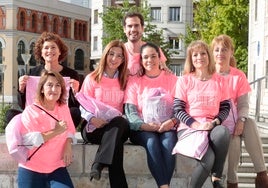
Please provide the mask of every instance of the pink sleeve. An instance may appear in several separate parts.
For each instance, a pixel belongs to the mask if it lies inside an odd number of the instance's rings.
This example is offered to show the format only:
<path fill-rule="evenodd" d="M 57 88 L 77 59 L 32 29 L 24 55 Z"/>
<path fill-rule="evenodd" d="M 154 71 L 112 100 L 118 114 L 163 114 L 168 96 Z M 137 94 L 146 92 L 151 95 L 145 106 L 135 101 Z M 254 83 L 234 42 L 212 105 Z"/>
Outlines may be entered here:
<path fill-rule="evenodd" d="M 137 82 L 138 78 L 137 76 L 132 76 L 134 77 L 130 77 L 125 91 L 124 102 L 124 103 L 128 103 L 133 104 L 137 106 L 138 105 L 137 98 L 137 88 L 138 90 L 137 86 L 138 86 Z"/>
<path fill-rule="evenodd" d="M 93 82 L 94 82 L 92 79 L 91 74 L 88 74 L 84 80 L 80 90 L 80 92 L 86 95 L 87 96 L 95 97 L 94 96 Z"/>
<path fill-rule="evenodd" d="M 180 76 L 182 77 L 178 77 L 176 84 L 175 94 L 175 98 L 177 98 L 186 102 L 187 100 L 187 89 L 186 91 L 187 85 L 186 79 L 187 77 L 185 76 Z"/>

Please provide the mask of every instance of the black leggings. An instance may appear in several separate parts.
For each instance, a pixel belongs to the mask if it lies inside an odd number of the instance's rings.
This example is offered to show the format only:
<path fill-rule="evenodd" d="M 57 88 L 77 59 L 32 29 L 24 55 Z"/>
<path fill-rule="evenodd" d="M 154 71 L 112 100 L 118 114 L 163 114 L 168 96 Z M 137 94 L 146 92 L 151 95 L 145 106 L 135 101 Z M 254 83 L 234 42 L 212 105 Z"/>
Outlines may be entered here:
<path fill-rule="evenodd" d="M 190 184 L 190 188 L 201 188 L 206 180 L 210 173 L 214 176 L 220 178 L 222 177 L 222 174 L 226 157 L 228 152 L 229 142 L 230 136 L 229 132 L 227 128 L 223 126 L 217 126 L 210 132 L 209 137 L 209 146 L 207 152 L 199 162 L 192 173 L 191 181 Z M 185 131 L 179 131 L 178 134 L 178 138 L 183 132 Z"/>

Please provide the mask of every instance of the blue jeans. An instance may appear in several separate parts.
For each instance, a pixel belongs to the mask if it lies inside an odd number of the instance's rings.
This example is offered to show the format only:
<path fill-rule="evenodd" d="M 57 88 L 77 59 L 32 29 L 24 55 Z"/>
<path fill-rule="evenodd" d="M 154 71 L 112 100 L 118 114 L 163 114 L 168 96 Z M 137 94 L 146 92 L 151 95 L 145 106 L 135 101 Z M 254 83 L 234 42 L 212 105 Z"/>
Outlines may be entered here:
<path fill-rule="evenodd" d="M 144 131 L 131 131 L 130 138 L 131 142 L 137 145 L 140 145 L 144 147 L 146 151 L 147 155 L 147 163 L 152 175 L 154 178 L 158 186 L 165 185 L 169 185 L 174 172 L 175 164 L 175 155 L 171 154 L 174 147 L 177 141 L 177 136 L 175 131 L 170 131 L 161 133 Z"/>
<path fill-rule="evenodd" d="M 18 169 L 18 188 L 74 188 L 72 181 L 66 168 L 64 167 L 59 168 L 54 171 L 50 173 L 40 173 L 33 171 L 20 167 Z"/>

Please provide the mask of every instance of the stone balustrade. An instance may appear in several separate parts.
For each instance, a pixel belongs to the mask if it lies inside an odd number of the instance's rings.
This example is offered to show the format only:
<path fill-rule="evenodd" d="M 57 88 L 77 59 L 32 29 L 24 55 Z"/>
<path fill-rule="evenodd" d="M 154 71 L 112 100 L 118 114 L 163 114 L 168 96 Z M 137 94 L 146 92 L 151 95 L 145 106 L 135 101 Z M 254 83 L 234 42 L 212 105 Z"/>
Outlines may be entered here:
<path fill-rule="evenodd" d="M 74 157 L 74 161 L 68 168 L 70 174 L 74 184 L 76 188 L 110 188 L 109 184 L 108 173 L 107 169 L 104 169 L 102 175 L 101 179 L 98 181 L 94 180 L 90 181 L 89 176 L 91 165 L 98 147 L 98 145 L 93 145 L 89 144 L 85 145 L 79 143 L 73 146 Z M 135 146 L 131 144 L 127 143 L 124 148 L 124 166 L 129 188 L 157 188 L 156 184 L 147 166 L 145 150 L 139 146 Z M 0 141 L 0 188 L 17 188 L 17 164 L 11 157 L 8 153 L 6 145 L 3 137 Z M 170 188 L 187 188 L 190 180 L 190 176 L 193 169 L 197 163 L 195 160 L 179 155 L 176 155 L 176 166 Z M 210 178 L 208 178 L 203 188 L 212 188 Z"/>

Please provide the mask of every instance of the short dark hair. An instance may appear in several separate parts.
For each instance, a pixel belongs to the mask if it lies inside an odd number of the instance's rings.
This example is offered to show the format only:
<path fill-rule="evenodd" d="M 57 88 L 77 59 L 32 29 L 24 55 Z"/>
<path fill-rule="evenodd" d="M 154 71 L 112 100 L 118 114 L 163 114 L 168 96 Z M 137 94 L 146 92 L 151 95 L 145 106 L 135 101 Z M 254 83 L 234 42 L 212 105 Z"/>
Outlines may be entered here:
<path fill-rule="evenodd" d="M 126 20 L 127 18 L 138 17 L 140 20 L 141 26 L 144 26 L 144 18 L 142 14 L 138 12 L 128 12 L 124 17 L 123 22 L 123 26 L 127 25 L 126 24 Z"/>

